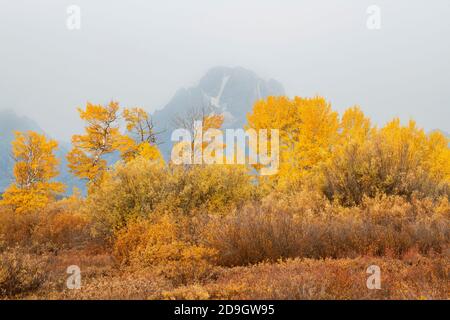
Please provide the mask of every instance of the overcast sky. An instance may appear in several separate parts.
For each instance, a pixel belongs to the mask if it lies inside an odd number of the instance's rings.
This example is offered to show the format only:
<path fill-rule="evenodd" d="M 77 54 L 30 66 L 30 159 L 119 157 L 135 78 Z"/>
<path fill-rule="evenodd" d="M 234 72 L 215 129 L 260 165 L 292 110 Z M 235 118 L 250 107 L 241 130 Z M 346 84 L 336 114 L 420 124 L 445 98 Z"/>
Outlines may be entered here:
<path fill-rule="evenodd" d="M 357 104 L 380 125 L 396 115 L 407 121 L 411 117 L 428 130 L 439 128 L 450 133 L 450 0 L 370 0 L 171 0 L 167 1 L 131 0 L 0 0 L 0 109 L 10 108 L 37 121 L 40 126 L 56 139 L 67 140 L 82 128 L 75 109 L 89 101 L 102 104 L 113 98 L 125 106 L 142 106 L 150 112 L 165 105 L 177 89 L 195 84 L 208 69 L 216 65 L 245 67 L 266 78 L 274 78 L 283 83 L 289 95 L 311 96 L 318 94 L 325 96 L 338 111 Z M 66 26 L 67 7 L 73 4 L 81 7 L 81 30 L 69 31 Z M 375 4 L 381 8 L 381 30 L 369 30 L 366 25 L 368 6 Z"/>

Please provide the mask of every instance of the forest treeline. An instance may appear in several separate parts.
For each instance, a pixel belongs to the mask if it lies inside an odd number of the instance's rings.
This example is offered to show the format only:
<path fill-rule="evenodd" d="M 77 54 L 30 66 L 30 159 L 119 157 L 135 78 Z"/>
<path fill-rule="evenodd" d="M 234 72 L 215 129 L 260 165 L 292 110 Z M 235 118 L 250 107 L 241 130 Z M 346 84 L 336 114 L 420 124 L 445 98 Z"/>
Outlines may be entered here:
<path fill-rule="evenodd" d="M 41 290 L 48 279 L 37 267 L 42 257 L 71 250 L 110 252 L 117 269 L 135 272 L 150 269 L 171 284 L 171 294 L 157 289 L 154 297 L 197 297 L 199 285 L 217 277 L 218 267 L 233 267 L 275 262 L 281 259 L 347 259 L 365 256 L 400 258 L 413 251 L 426 257 L 439 256 L 438 265 L 429 270 L 438 281 L 432 282 L 428 294 L 440 298 L 445 297 L 447 288 L 441 281 L 448 279 L 448 256 L 450 207 L 450 140 L 439 132 L 427 133 L 411 120 L 405 126 L 397 118 L 379 128 L 358 107 L 351 107 L 340 116 L 323 97 L 289 99 L 282 96 L 258 101 L 248 115 L 246 129 L 278 129 L 280 137 L 279 169 L 277 174 L 269 176 L 260 175 L 261 165 L 176 165 L 164 160 L 158 148 L 158 140 L 150 116 L 141 108 L 121 108 L 115 101 L 105 105 L 88 104 L 78 112 L 85 125 L 85 131 L 72 137 L 72 149 L 67 157 L 71 173 L 87 182 L 88 189 L 86 197 L 75 191 L 72 196 L 62 197 L 66 186 L 54 180 L 58 175 L 57 142 L 35 132 L 17 132 L 12 147 L 14 162 L 14 181 L 4 193 L 0 202 L 0 295 L 12 296 Z M 220 114 L 205 114 L 201 118 L 203 130 L 222 127 L 224 119 Z M 120 161 L 110 165 L 107 160 L 111 154 L 120 154 Z M 391 286 L 404 286 L 403 282 L 393 276 Z M 418 289 L 412 285 L 408 294 L 418 298 Z M 350 289 L 348 297 L 361 297 Z M 447 271 L 439 271 L 443 264 Z M 221 298 L 224 293 L 211 296 Z"/>

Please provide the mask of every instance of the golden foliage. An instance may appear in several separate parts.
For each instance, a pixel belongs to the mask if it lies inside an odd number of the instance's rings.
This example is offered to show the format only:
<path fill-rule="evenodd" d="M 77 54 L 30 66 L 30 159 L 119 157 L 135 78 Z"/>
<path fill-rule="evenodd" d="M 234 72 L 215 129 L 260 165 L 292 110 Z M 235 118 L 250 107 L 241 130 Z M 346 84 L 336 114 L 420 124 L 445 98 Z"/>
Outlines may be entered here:
<path fill-rule="evenodd" d="M 25 212 L 21 214 L 17 214 L 10 210 L 0 210 L 0 251 L 4 248 L 19 246 L 35 252 L 53 251 L 55 252 L 62 250 L 79 246 L 91 240 L 89 233 L 90 222 L 89 217 L 80 213 L 79 210 L 81 200 L 74 198 L 62 200 L 47 206 L 45 210 L 38 212 Z"/>
<path fill-rule="evenodd" d="M 336 205 L 327 204 L 312 194 L 308 203 L 306 194 L 294 194 L 285 199 L 270 197 L 261 204 L 248 206 L 234 214 L 223 217 L 214 217 L 205 227 L 204 240 L 207 245 L 217 250 L 220 264 L 228 266 L 253 264 L 263 261 L 276 261 L 281 258 L 344 258 L 370 254 L 381 256 L 389 254 L 400 258 L 408 250 L 416 248 L 423 254 L 444 253 L 450 240 L 449 224 L 450 225 L 448 200 L 445 196 L 439 201 L 413 199 L 408 201 L 400 197 L 383 197 L 375 199 L 366 198 L 360 207 L 347 208 Z"/>
<path fill-rule="evenodd" d="M 22 251 L 18 248 L 13 248 L 1 253 L 0 254 L 0 297 L 13 297 L 19 294 L 29 293 L 38 289 L 44 282 L 46 278 L 45 266 L 47 262 L 42 258 L 36 258 Z"/>
<path fill-rule="evenodd" d="M 323 260 L 305 259 L 293 259 L 281 261 L 274 263 L 263 263 L 251 266 L 226 269 L 219 275 L 216 281 L 204 284 L 202 287 L 194 286 L 181 287 L 171 291 L 167 291 L 159 298 L 186 299 L 193 296 L 204 297 L 211 299 L 220 299 L 243 300 L 249 299 L 260 300 L 322 300 L 371 299 L 376 300 L 391 299 L 395 300 L 416 299 L 448 299 L 448 291 L 449 261 L 448 257 L 424 257 L 412 251 L 402 259 L 363 257 L 351 259 L 327 259 Z M 380 290 L 368 290 L 366 286 L 367 275 L 366 270 L 369 265 L 377 265 L 383 270 L 382 277 L 382 286 Z"/>
<path fill-rule="evenodd" d="M 132 108 L 128 109 L 126 108 L 123 112 L 123 117 L 126 123 L 126 129 L 131 136 L 123 135 L 120 142 L 118 144 L 118 149 L 121 153 L 122 159 L 129 161 L 134 159 L 139 156 L 149 160 L 158 160 L 163 161 L 162 157 L 156 145 L 156 135 L 153 129 L 154 127 L 152 122 L 147 113 L 142 108 Z"/>
<path fill-rule="evenodd" d="M 118 164 L 104 182 L 88 196 L 86 209 L 87 213 L 93 217 L 97 234 L 103 237 L 110 235 L 112 231 L 119 229 L 125 226 L 128 220 L 138 217 L 146 218 L 162 213 L 170 213 L 182 215 L 192 215 L 198 212 L 211 212 L 217 214 L 224 214 L 229 212 L 254 196 L 254 186 L 251 178 L 244 168 L 231 166 L 195 166 L 189 167 L 164 165 L 157 161 L 151 161 L 141 157 L 127 163 Z"/>
<path fill-rule="evenodd" d="M 216 133 L 219 134 L 223 133 L 219 130 L 222 126 L 224 121 L 224 116 L 215 114 L 203 115 L 199 118 L 198 117 L 201 115 L 193 114 L 190 119 L 177 119 L 176 124 L 181 126 L 190 132 L 191 136 L 191 141 L 181 141 L 176 143 L 173 147 L 171 154 L 176 156 L 181 159 L 185 159 L 190 163 L 201 164 L 207 156 L 211 161 L 218 159 L 220 164 L 225 163 L 225 152 L 224 152 L 226 145 L 223 143 L 217 145 L 218 142 L 213 139 Z M 216 153 L 216 149 L 221 149 L 222 159 Z M 197 158 L 202 159 L 200 163 L 196 163 Z M 210 140 L 209 142 L 204 141 L 203 139 Z M 215 143 L 210 143 L 212 139 Z"/>
<path fill-rule="evenodd" d="M 103 157 L 108 154 L 110 154 L 116 150 L 116 146 L 121 137 L 117 123 L 119 106 L 117 102 L 111 102 L 105 106 L 87 103 L 85 110 L 79 108 L 78 111 L 81 119 L 87 123 L 84 135 L 74 135 L 72 138 L 73 150 L 67 155 L 70 171 L 80 178 L 86 179 L 94 185 L 102 181 L 104 178 L 107 167 L 107 162 Z"/>
<path fill-rule="evenodd" d="M 360 204 L 364 196 L 374 197 L 379 194 L 400 195 L 410 197 L 414 195 L 424 197 L 437 197 L 450 194 L 449 174 L 450 166 L 450 150 L 448 146 L 448 140 L 439 133 L 426 134 L 411 120 L 407 126 L 402 126 L 399 120 L 395 119 L 379 130 L 369 129 L 367 119 L 364 126 L 359 126 L 353 135 L 354 139 L 345 138 L 339 147 L 335 149 L 333 156 L 324 168 L 325 175 L 324 192 L 329 198 L 337 200 L 346 205 Z M 363 119 L 360 113 L 359 120 Z"/>
<path fill-rule="evenodd" d="M 16 138 L 12 144 L 12 152 L 15 163 L 14 168 L 14 174 L 15 182 L 4 192 L 2 200 L 0 204 L 11 207 L 14 212 L 18 213 L 22 213 L 35 210 L 41 210 L 54 200 L 56 196 L 64 191 L 64 186 L 60 183 L 52 181 L 58 174 L 58 168 L 59 160 L 52 154 L 58 145 L 56 141 L 48 139 L 43 135 L 30 131 L 26 133 L 16 132 Z"/>
<path fill-rule="evenodd" d="M 108 162 L 104 157 L 117 151 L 121 153 L 122 160 L 129 161 L 139 156 L 147 159 L 163 161 L 156 144 L 156 139 L 151 122 L 146 112 L 141 108 L 124 109 L 123 115 L 128 133 L 133 136 L 120 133 L 119 122 L 119 103 L 111 101 L 107 106 L 87 104 L 86 110 L 78 109 L 81 119 L 87 123 L 84 135 L 74 135 L 72 138 L 73 149 L 67 156 L 69 163 L 69 167 L 74 174 L 80 178 L 87 179 L 92 188 L 98 187 L 107 176 Z"/>
<path fill-rule="evenodd" d="M 370 121 L 357 106 L 345 111 L 341 120 L 322 97 L 307 99 L 297 97 L 291 100 L 285 97 L 270 97 L 266 100 L 257 102 L 248 117 L 248 127 L 259 130 L 271 128 L 280 130 L 280 170 L 276 176 L 269 179 L 277 190 L 293 190 L 300 186 L 311 185 L 324 188 L 325 194 L 348 205 L 360 203 L 364 195 L 373 196 L 384 193 L 410 196 L 414 193 L 419 193 L 425 196 L 438 196 L 449 193 L 450 151 L 448 139 L 438 132 L 427 134 L 412 121 L 406 126 L 402 126 L 397 118 L 380 129 L 373 128 Z"/>
<path fill-rule="evenodd" d="M 340 127 L 340 144 L 348 144 L 354 142 L 364 142 L 369 136 L 373 130 L 370 119 L 366 117 L 362 111 L 359 107 L 353 107 L 346 110 L 343 115 L 341 120 Z"/>
<path fill-rule="evenodd" d="M 115 255 L 122 263 L 136 265 L 141 268 L 150 267 L 156 268 L 159 272 L 167 278 L 178 284 L 201 280 L 210 276 L 212 272 L 215 253 L 213 249 L 193 244 L 182 240 L 181 229 L 174 219 L 167 216 L 163 216 L 152 222 L 139 220 L 128 224 L 127 227 L 119 231 L 115 243 L 114 248 Z"/>
<path fill-rule="evenodd" d="M 280 133 L 280 167 L 277 175 L 269 180 L 274 180 L 277 188 L 286 189 L 302 185 L 306 177 L 319 174 L 318 170 L 321 164 L 328 160 L 331 155 L 333 146 L 337 142 L 339 125 L 338 114 L 332 110 L 330 105 L 323 97 L 316 97 L 312 99 L 296 97 L 292 100 L 285 97 L 270 97 L 266 100 L 261 100 L 255 104 L 252 113 L 248 114 L 248 127 L 258 130 L 263 129 L 278 129 Z"/>
<path fill-rule="evenodd" d="M 56 182 L 58 160 L 52 155 L 58 144 L 35 133 L 18 134 L 13 146 L 15 183 L 6 191 L 0 206 L 0 297 L 40 297 L 72 299 L 118 298 L 145 299 L 406 299 L 415 298 L 448 299 L 448 254 L 450 239 L 450 156 L 449 139 L 437 132 L 427 134 L 412 121 L 404 127 L 397 118 L 380 128 L 374 127 L 358 106 L 346 110 L 341 119 L 324 98 L 271 97 L 256 103 L 248 119 L 249 129 L 280 129 L 280 169 L 278 175 L 267 177 L 254 176 L 244 165 L 202 165 L 184 166 L 164 163 L 156 143 L 156 134 L 148 114 L 140 108 L 125 109 L 120 114 L 119 105 L 113 101 L 106 106 L 89 104 L 79 112 L 86 125 L 85 134 L 72 137 L 73 149 L 68 156 L 70 170 L 79 177 L 89 181 L 89 193 L 84 200 L 78 194 L 56 202 L 55 197 L 63 190 Z M 65 290 L 60 276 L 70 264 L 83 264 L 83 290 Z M 383 268 L 383 289 L 372 291 L 366 288 L 366 267 L 375 263 Z M 217 129 L 223 125 L 223 115 L 201 114 L 202 130 Z M 109 166 L 106 159 L 119 152 L 123 160 Z M 46 255 L 51 252 L 56 261 L 46 264 Z M 199 117 L 192 117 L 181 123 L 192 125 Z M 125 121 L 126 131 L 120 132 L 120 116 Z"/>

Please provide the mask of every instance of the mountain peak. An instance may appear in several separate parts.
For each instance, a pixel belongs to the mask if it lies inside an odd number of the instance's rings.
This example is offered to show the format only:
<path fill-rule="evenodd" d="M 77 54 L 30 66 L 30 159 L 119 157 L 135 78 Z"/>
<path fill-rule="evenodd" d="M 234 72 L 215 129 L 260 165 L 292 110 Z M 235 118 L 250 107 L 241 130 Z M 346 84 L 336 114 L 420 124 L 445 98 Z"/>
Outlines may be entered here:
<path fill-rule="evenodd" d="M 25 116 L 20 116 L 11 109 L 2 109 L 0 112 L 0 137 L 5 141 L 11 140 L 14 136 L 14 131 L 29 131 L 29 130 L 38 132 L 42 134 L 43 131 L 36 122 Z"/>
<path fill-rule="evenodd" d="M 218 66 L 210 69 L 201 79 L 198 86 L 203 92 L 212 97 L 222 97 L 221 94 L 234 93 L 241 86 L 240 92 L 257 99 L 264 98 L 269 95 L 280 95 L 284 94 L 284 89 L 281 83 L 277 82 L 276 80 L 270 79 L 267 81 L 258 76 L 255 72 L 242 67 L 228 67 Z"/>

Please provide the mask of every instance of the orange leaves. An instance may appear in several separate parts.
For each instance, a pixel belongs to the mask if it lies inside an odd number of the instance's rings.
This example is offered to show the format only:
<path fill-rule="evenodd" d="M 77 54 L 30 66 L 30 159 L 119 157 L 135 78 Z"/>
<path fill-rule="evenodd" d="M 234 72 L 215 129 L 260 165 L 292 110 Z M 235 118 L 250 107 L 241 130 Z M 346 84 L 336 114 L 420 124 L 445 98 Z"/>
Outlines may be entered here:
<path fill-rule="evenodd" d="M 160 274 L 178 284 L 184 284 L 201 280 L 209 276 L 212 271 L 216 253 L 213 249 L 192 243 L 183 239 L 183 229 L 180 222 L 169 216 L 160 216 L 156 221 L 142 220 L 131 221 L 127 226 L 118 232 L 116 240 L 114 244 L 114 251 L 115 255 L 121 263 L 131 265 L 140 268 L 151 267 Z"/>

